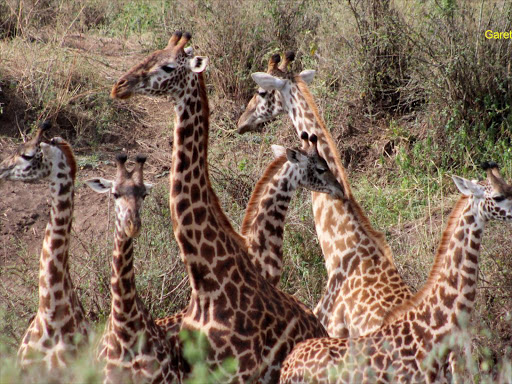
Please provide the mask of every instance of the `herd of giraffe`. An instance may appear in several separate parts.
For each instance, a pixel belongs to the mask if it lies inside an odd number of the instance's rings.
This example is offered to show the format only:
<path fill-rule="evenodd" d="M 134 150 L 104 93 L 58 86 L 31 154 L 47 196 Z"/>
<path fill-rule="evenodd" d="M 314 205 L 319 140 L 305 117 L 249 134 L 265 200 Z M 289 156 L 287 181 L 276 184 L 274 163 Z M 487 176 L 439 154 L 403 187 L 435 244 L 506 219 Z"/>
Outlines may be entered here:
<path fill-rule="evenodd" d="M 271 56 L 266 73 L 260 72 L 251 75 L 259 87 L 237 124 L 239 133 L 260 130 L 261 124 L 287 112 L 302 143 L 301 150 L 272 146 L 276 158 L 267 168 L 252 193 L 239 234 L 232 228 L 209 181 L 208 159 L 209 108 L 203 73 L 208 64 L 208 57 L 194 56 L 191 48 L 185 48 L 192 35 L 176 31 L 165 48 L 154 52 L 127 72 L 114 85 L 110 97 L 123 100 L 139 94 L 169 97 L 174 104 L 175 116 L 170 184 L 170 205 L 173 229 L 189 279 L 192 294 L 188 306 L 178 313 L 162 319 L 154 319 L 136 293 L 133 263 L 133 240 L 140 232 L 142 202 L 153 186 L 144 181 L 143 169 L 146 158 L 139 154 L 131 171 L 126 168 L 127 155 L 116 156 L 117 172 L 115 180 L 93 178 L 84 183 L 98 193 L 110 192 L 115 201 L 115 226 L 111 268 L 111 312 L 96 357 L 104 366 L 105 383 L 184 383 L 193 369 L 183 357 L 180 330 L 197 330 L 205 334 L 209 344 L 205 362 L 213 371 L 229 358 L 236 360 L 236 371 L 224 372 L 226 382 L 296 383 L 423 382 L 446 382 L 457 379 L 456 350 L 434 353 L 445 337 L 460 328 L 461 317 L 472 310 L 475 301 L 479 251 L 485 225 L 490 220 L 512 221 L 512 187 L 503 180 L 495 163 L 484 164 L 488 179 L 480 183 L 452 176 L 462 195 L 448 218 L 428 281 L 414 294 L 400 277 L 384 235 L 374 229 L 352 193 L 338 150 L 320 115 L 308 87 L 315 71 L 292 72 L 289 68 L 295 56 L 291 53 Z M 91 331 L 69 273 L 69 246 L 77 165 L 70 144 L 58 137 L 44 142 L 44 135 L 50 124 L 41 125 L 35 136 L 0 164 L 0 180 L 47 181 L 50 187 L 51 209 L 40 258 L 38 311 L 23 338 L 18 355 L 20 366 L 24 369 L 39 365 L 56 380 L 84 344 L 91 343 Z M 316 229 L 328 274 L 326 289 L 314 311 L 278 288 L 282 270 L 282 247 L 285 218 L 290 201 L 297 187 L 310 188 Z"/>

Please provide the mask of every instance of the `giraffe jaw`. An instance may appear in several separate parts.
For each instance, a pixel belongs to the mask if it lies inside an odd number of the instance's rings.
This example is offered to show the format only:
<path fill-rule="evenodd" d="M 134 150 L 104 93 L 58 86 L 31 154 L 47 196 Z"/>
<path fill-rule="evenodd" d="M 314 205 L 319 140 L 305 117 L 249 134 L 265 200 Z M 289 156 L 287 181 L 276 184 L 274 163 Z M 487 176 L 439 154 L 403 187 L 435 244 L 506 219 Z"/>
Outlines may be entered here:
<path fill-rule="evenodd" d="M 262 132 L 266 121 L 260 120 L 259 118 L 255 119 L 250 118 L 245 121 L 243 121 L 244 115 L 242 115 L 238 122 L 238 126 L 237 131 L 238 134 L 243 134 L 249 132 L 258 132 L 256 133 Z"/>
<path fill-rule="evenodd" d="M 244 134 L 244 133 L 256 131 L 256 127 L 258 126 L 248 125 L 250 124 L 245 124 L 238 127 L 237 132 L 239 134 Z"/>
<path fill-rule="evenodd" d="M 129 238 L 135 238 L 139 236 L 140 232 L 140 226 L 138 227 L 129 227 L 125 229 L 125 235 Z"/>

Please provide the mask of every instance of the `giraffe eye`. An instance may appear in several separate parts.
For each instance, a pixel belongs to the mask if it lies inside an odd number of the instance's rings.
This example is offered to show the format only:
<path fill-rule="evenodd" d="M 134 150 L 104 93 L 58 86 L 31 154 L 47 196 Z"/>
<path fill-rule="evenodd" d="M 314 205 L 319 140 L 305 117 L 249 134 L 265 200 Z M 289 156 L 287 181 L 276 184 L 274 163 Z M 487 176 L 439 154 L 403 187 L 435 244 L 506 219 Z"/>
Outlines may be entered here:
<path fill-rule="evenodd" d="M 326 172 L 326 169 L 318 168 L 317 167 L 317 172 L 320 174 L 322 174 Z"/>
<path fill-rule="evenodd" d="M 115 199 L 118 199 L 120 197 L 119 193 L 115 192 L 112 193 L 112 194 Z"/>
<path fill-rule="evenodd" d="M 172 67 L 168 65 L 164 65 L 160 68 L 167 73 L 171 73 L 175 68 Z"/>
<path fill-rule="evenodd" d="M 266 97 L 266 96 L 268 92 L 263 90 L 259 91 L 258 92 L 259 96 L 263 98 Z"/>
<path fill-rule="evenodd" d="M 28 155 L 25 154 L 21 155 L 22 158 L 28 161 L 32 160 L 35 157 L 32 155 Z"/>
<path fill-rule="evenodd" d="M 500 202 L 502 201 L 506 198 L 503 196 L 496 196 L 492 198 L 495 200 L 493 201 Z"/>

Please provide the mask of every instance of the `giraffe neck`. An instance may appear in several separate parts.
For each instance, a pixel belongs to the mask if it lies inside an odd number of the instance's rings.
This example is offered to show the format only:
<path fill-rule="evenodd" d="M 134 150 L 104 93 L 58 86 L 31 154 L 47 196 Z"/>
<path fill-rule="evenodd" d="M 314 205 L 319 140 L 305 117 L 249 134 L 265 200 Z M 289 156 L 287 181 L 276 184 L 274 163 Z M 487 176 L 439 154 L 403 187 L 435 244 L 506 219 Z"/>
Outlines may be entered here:
<path fill-rule="evenodd" d="M 70 278 L 68 262 L 69 250 L 69 240 L 72 221 L 74 198 L 74 181 L 72 175 L 60 171 L 56 176 L 51 179 L 52 186 L 50 188 L 51 204 L 50 219 L 47 225 L 40 259 L 39 278 L 39 314 L 47 319 L 49 323 L 56 323 L 71 315 L 70 311 L 65 309 L 70 305 L 70 297 L 73 293 L 73 286 Z"/>
<path fill-rule="evenodd" d="M 472 207 L 474 203 L 472 199 L 462 198 L 458 204 L 462 204 L 463 208 L 458 216 L 453 218 L 456 224 L 450 237 L 442 240 L 447 241 L 447 251 L 442 253 L 438 252 L 431 273 L 424 288 L 418 292 L 413 300 L 417 300 L 419 295 L 425 297 L 416 309 L 415 313 L 426 317 L 435 341 L 439 341 L 458 325 L 458 319 L 462 312 L 470 313 L 474 305 L 478 274 L 478 260 L 485 221 L 473 213 L 477 207 Z"/>
<path fill-rule="evenodd" d="M 340 154 L 334 142 L 330 133 L 327 129 L 307 85 L 299 78 L 295 78 L 295 83 L 292 87 L 291 94 L 291 107 L 287 110 L 299 137 L 304 130 L 310 135 L 315 134 L 318 139 L 317 148 L 318 146 L 319 155 L 325 159 L 331 171 L 335 176 L 337 180 L 343 187 L 346 198 L 352 198 L 352 194 L 346 171 L 341 162 Z"/>
<path fill-rule="evenodd" d="M 176 120 L 174 133 L 170 195 L 170 207 L 173 223 L 173 230 L 186 265 L 192 290 L 192 299 L 206 295 L 218 290 L 228 267 L 220 268 L 220 263 L 233 263 L 231 255 L 236 253 L 236 249 L 245 248 L 243 240 L 234 230 L 220 207 L 219 201 L 211 186 L 208 173 L 207 156 L 209 120 L 208 100 L 202 74 L 192 74 L 189 86 L 183 98 L 175 104 Z"/>
<path fill-rule="evenodd" d="M 394 265 L 389 246 L 386 242 L 383 234 L 375 230 L 352 194 L 345 170 L 340 161 L 340 155 L 320 116 L 315 103 L 305 84 L 300 80 L 296 80 L 298 86 L 292 88 L 291 105 L 288 112 L 298 135 L 305 130 L 309 135 L 315 134 L 319 140 L 317 145 L 320 156 L 326 159 L 329 168 L 343 187 L 345 195 L 344 199 L 335 199 L 326 193 L 312 192 L 312 199 L 315 225 L 325 260 L 327 272 L 330 278 L 339 275 L 340 270 L 345 276 L 349 269 L 355 254 L 354 249 L 362 250 L 362 255 L 368 257 L 376 254 Z"/>
<path fill-rule="evenodd" d="M 119 219 L 116 217 L 114 240 L 114 247 L 112 255 L 111 287 L 112 301 L 111 313 L 112 319 L 118 327 L 131 321 L 140 314 L 138 313 L 135 280 L 133 265 L 133 239 L 125 235 L 121 228 Z"/>
<path fill-rule="evenodd" d="M 282 270 L 282 250 L 284 223 L 290 201 L 299 184 L 295 168 L 291 163 L 286 161 L 286 157 L 282 156 L 269 165 L 261 180 L 255 188 L 250 200 L 247 212 L 242 224 L 241 234 L 245 239 L 251 257 L 256 267 L 268 282 L 274 285 L 279 283 Z M 266 174 L 275 172 L 271 178 Z"/>

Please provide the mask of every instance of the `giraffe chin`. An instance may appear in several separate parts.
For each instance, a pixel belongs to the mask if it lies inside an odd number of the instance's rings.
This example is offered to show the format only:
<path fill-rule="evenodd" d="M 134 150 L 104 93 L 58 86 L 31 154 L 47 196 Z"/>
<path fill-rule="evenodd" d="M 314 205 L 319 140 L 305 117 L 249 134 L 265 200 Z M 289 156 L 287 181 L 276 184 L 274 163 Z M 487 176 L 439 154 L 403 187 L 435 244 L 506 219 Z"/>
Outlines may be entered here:
<path fill-rule="evenodd" d="M 253 127 L 249 125 L 245 125 L 238 127 L 237 132 L 239 134 L 243 134 L 247 132 L 249 132 L 253 130 Z"/>
<path fill-rule="evenodd" d="M 334 199 L 340 200 L 344 199 L 345 196 L 343 191 L 341 190 L 328 194 Z"/>
<path fill-rule="evenodd" d="M 263 131 L 264 123 L 256 123 L 254 124 L 249 124 L 239 125 L 237 131 L 238 134 L 243 134 L 249 132 L 254 132 L 258 133 Z"/>
<path fill-rule="evenodd" d="M 131 226 L 127 228 L 124 230 L 125 234 L 128 238 L 135 238 L 139 236 L 140 232 L 140 227 Z"/>
<path fill-rule="evenodd" d="M 120 89 L 115 86 L 114 86 L 112 90 L 110 95 L 112 99 L 119 99 L 124 100 L 130 98 L 133 94 L 132 92 L 128 90 L 124 90 Z"/>

